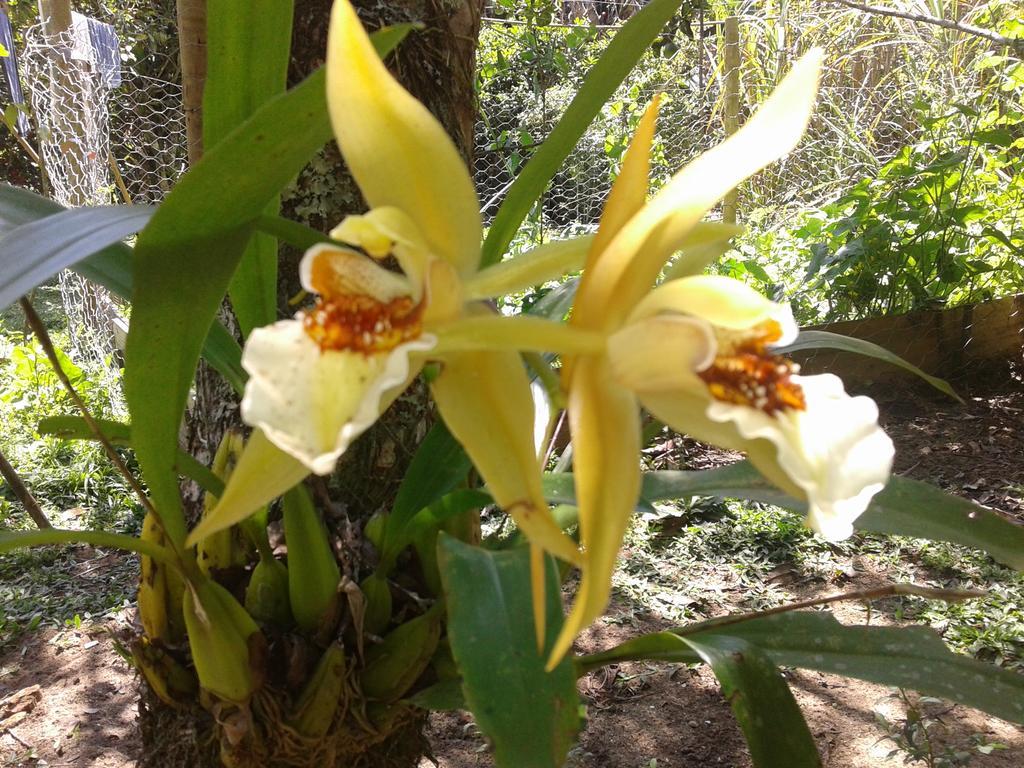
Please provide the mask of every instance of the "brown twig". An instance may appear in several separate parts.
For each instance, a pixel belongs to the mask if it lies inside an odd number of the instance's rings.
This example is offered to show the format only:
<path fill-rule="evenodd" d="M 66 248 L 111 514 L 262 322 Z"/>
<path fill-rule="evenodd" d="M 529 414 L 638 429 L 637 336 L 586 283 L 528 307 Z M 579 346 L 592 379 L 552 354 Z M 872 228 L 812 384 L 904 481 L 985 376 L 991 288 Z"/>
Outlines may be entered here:
<path fill-rule="evenodd" d="M 129 469 L 94 419 L 85 403 L 78 394 L 63 368 L 48 332 L 31 303 L 24 297 L 18 301 L 30 326 L 48 358 L 53 369 L 81 414 L 89 429 L 101 444 L 113 464 L 124 477 L 139 498 L 144 508 L 160 519 L 153 506 L 141 485 Z"/>
<path fill-rule="evenodd" d="M 39 529 L 48 529 L 52 526 L 33 495 L 23 483 L 16 471 L 0 450 L 0 473 L 33 521 Z"/>
<path fill-rule="evenodd" d="M 986 29 L 963 23 L 932 16 L 867 5 L 847 0 L 836 0 L 834 1 L 849 8 L 869 13 L 903 19 L 933 25 L 983 38 L 1000 45 L 1011 47 L 1019 53 L 1024 53 L 1024 38 L 1010 38 Z"/>
<path fill-rule="evenodd" d="M 690 627 L 679 628 L 671 630 L 674 635 L 683 636 L 777 614 L 844 601 L 856 600 L 861 601 L 869 601 L 894 596 L 907 595 L 952 602 L 985 597 L 987 592 L 976 590 L 952 590 L 921 587 L 910 584 L 891 584 L 882 587 L 853 591 L 825 597 L 791 603 L 764 610 L 726 616 L 718 620 L 713 619 Z"/>

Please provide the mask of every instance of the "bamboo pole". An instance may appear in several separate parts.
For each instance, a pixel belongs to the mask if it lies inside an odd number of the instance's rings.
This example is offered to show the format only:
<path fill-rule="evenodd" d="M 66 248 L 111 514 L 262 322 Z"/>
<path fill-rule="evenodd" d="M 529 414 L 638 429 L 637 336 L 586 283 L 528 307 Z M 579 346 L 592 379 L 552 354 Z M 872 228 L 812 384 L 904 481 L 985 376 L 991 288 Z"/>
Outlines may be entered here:
<path fill-rule="evenodd" d="M 206 42 L 206 0 L 176 0 L 177 16 L 183 91 L 182 105 L 186 126 L 188 162 L 191 167 L 199 160 L 203 153 L 202 136 L 203 131 L 202 114 L 202 101 L 207 69 Z"/>
<path fill-rule="evenodd" d="M 726 137 L 733 135 L 739 129 L 740 78 L 739 24 L 736 16 L 730 15 L 724 21 L 724 99 L 723 122 Z M 733 224 L 737 223 L 737 193 L 735 188 L 723 198 L 722 207 L 723 222 Z"/>

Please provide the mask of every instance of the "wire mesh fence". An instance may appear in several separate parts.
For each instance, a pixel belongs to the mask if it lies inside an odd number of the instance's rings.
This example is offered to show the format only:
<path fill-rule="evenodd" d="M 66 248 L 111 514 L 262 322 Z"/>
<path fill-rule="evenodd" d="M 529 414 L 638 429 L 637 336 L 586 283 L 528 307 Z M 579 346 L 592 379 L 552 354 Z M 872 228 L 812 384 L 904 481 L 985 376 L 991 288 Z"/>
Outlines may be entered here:
<path fill-rule="evenodd" d="M 138 75 L 128 69 L 111 72 L 78 55 L 81 46 L 73 31 L 47 37 L 39 26 L 27 30 L 22 54 L 24 86 L 30 100 L 48 192 L 53 199 L 65 206 L 160 202 L 186 167 L 185 130 L 181 106 L 181 89 L 178 84 Z M 110 360 L 115 351 L 119 325 L 123 327 L 124 309 L 107 291 L 68 270 L 60 275 L 59 284 L 70 337 L 76 357 L 98 361 Z"/>

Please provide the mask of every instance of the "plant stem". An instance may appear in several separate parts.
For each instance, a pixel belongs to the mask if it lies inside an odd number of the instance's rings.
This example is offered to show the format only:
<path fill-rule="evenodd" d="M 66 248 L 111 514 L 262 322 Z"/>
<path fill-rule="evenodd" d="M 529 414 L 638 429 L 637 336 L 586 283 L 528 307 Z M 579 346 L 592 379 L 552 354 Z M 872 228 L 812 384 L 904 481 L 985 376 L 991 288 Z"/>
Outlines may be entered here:
<path fill-rule="evenodd" d="M 892 584 L 881 587 L 848 592 L 835 595 L 787 604 L 768 609 L 732 615 L 699 623 L 690 627 L 685 627 L 669 630 L 675 635 L 684 636 L 785 612 L 850 600 L 869 601 L 887 597 L 907 595 L 952 602 L 985 597 L 987 592 L 976 590 L 953 590 L 921 587 L 910 584 Z"/>
<path fill-rule="evenodd" d="M 39 529 L 50 529 L 52 526 L 45 515 L 35 498 L 21 480 L 16 471 L 0 450 L 0 473 L 33 521 Z"/>

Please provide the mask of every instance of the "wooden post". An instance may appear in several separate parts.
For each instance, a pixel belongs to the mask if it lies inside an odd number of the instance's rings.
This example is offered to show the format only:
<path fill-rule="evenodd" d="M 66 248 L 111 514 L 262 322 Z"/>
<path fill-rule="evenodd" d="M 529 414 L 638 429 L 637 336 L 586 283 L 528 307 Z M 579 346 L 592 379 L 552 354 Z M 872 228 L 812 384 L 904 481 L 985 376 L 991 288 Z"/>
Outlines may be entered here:
<path fill-rule="evenodd" d="M 740 67 L 739 24 L 736 16 L 728 16 L 724 23 L 724 99 L 723 122 L 726 137 L 733 135 L 739 129 L 740 83 Z M 723 222 L 733 224 L 737 223 L 737 191 L 732 189 L 723 199 L 722 206 Z"/>

